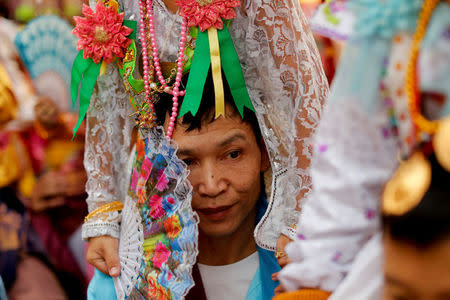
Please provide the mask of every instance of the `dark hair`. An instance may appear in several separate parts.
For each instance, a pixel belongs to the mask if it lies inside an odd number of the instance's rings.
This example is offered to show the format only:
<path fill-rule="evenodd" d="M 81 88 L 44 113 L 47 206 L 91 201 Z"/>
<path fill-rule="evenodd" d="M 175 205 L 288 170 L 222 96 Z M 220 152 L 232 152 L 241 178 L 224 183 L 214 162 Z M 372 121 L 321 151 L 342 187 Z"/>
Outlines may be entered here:
<path fill-rule="evenodd" d="M 387 232 L 392 238 L 415 244 L 416 246 L 426 247 L 447 238 L 450 238 L 450 173 L 443 169 L 437 161 L 434 155 L 429 158 L 432 168 L 432 180 L 429 188 L 422 200 L 415 208 L 401 216 L 389 216 L 383 218 L 385 232 Z"/>
<path fill-rule="evenodd" d="M 208 74 L 204 88 L 200 106 L 196 115 L 194 116 L 189 112 L 182 117 L 181 124 L 186 127 L 186 131 L 191 131 L 196 129 L 200 130 L 203 124 L 208 123 L 212 123 L 215 119 L 215 98 L 214 85 L 211 72 L 211 69 Z M 165 93 L 160 95 L 160 99 L 154 103 L 154 108 L 158 125 L 163 125 L 166 119 L 166 116 L 170 115 L 172 111 L 172 96 Z M 243 117 L 242 122 L 249 124 L 252 128 L 258 145 L 260 145 L 261 139 L 261 133 L 257 118 L 254 112 L 244 107 Z M 227 81 L 224 75 L 222 74 L 224 89 L 224 93 L 225 103 L 233 107 L 233 114 L 239 114 L 239 113 L 235 104 Z M 181 87 L 185 88 L 188 78 L 188 74 L 182 77 Z M 180 108 L 184 99 L 180 96 L 178 100 L 179 104 L 178 108 Z M 227 110 L 225 114 L 229 114 Z"/>

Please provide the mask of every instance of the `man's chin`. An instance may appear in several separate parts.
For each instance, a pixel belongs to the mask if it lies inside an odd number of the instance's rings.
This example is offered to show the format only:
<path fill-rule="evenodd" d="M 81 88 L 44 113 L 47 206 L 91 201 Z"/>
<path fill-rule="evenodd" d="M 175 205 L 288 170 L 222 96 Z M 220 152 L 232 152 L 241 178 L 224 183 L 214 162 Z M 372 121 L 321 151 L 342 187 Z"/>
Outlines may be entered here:
<path fill-rule="evenodd" d="M 199 228 L 200 232 L 199 233 L 212 238 L 219 238 L 228 236 L 235 232 L 237 227 L 225 222 L 219 222 L 216 224 L 210 224 L 212 223 L 202 225 L 202 220 L 200 220 Z"/>

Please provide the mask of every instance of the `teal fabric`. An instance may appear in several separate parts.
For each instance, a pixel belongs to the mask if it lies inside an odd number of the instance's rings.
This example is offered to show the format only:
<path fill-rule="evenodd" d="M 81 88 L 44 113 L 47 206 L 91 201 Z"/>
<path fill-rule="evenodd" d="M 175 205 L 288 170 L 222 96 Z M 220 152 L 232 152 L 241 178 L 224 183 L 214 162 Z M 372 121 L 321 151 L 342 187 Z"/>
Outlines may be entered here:
<path fill-rule="evenodd" d="M 114 283 L 112 277 L 106 275 L 99 271 L 100 270 L 95 269 L 94 275 L 90 282 L 87 292 L 87 300 L 116 300 L 117 298 L 115 290 Z"/>
<path fill-rule="evenodd" d="M 279 284 L 278 280 L 277 282 L 272 281 L 271 276 L 272 274 L 281 270 L 274 255 L 274 252 L 266 250 L 262 248 L 258 247 L 259 263 L 259 267 L 250 285 L 247 295 L 246 300 L 258 300 L 271 299 L 274 295 L 274 290 Z"/>
<path fill-rule="evenodd" d="M 1 275 L 0 277 L 0 300 L 7 300 L 6 292 L 3 281 Z"/>
<path fill-rule="evenodd" d="M 356 17 L 352 39 L 384 38 L 391 39 L 397 32 L 404 31 L 413 32 L 416 26 L 416 19 L 424 0 L 353 0 L 347 2 L 347 5 Z"/>
<path fill-rule="evenodd" d="M 274 252 L 262 248 L 258 246 L 257 250 L 259 258 L 259 267 L 249 287 L 247 294 L 246 300 L 260 300 L 271 299 L 274 295 L 274 290 L 279 284 L 278 280 L 277 282 L 272 281 L 271 276 L 272 274 L 281 270 L 281 269 L 274 255 Z M 257 213 L 257 222 L 258 224 L 268 207 L 267 198 L 263 193 L 258 204 Z"/>
<path fill-rule="evenodd" d="M 383 108 L 379 93 L 379 84 L 386 59 L 391 49 L 391 45 L 392 35 L 401 28 L 400 24 L 412 24 L 411 19 L 417 8 L 410 7 L 404 14 L 400 14 L 392 24 L 397 24 L 392 28 L 396 31 L 392 32 L 386 29 L 383 34 L 378 35 L 372 34 L 363 35 L 356 32 L 356 38 L 351 38 L 346 45 L 335 75 L 328 100 L 328 103 L 357 99 L 370 115 Z M 436 47 L 439 41 L 446 41 L 443 36 L 450 26 L 450 6 L 442 2 L 436 9 L 428 26 L 426 36 L 422 44 L 422 51 L 445 51 L 449 55 L 448 39 L 444 47 L 440 50 Z M 450 73 L 447 68 L 442 68 L 443 70 L 437 77 L 427 81 L 421 79 L 420 88 L 423 91 L 429 91 L 440 92 L 446 95 L 449 100 L 450 88 Z M 450 101 L 447 101 L 445 109 L 441 112 L 442 116 L 450 115 Z M 371 22 L 379 23 L 375 18 Z M 364 4 L 372 1 L 364 0 Z M 367 26 L 369 27 L 376 31 L 375 27 Z M 411 26 L 408 26 L 408 31 L 411 31 Z M 391 0 L 386 3 L 394 3 Z"/>

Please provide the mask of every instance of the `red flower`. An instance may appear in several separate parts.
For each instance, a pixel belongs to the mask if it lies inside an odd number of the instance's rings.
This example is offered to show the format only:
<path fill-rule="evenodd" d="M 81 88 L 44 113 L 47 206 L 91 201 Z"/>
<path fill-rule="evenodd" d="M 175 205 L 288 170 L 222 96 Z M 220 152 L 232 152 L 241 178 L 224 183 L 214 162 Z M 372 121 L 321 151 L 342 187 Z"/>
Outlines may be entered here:
<path fill-rule="evenodd" d="M 118 13 L 114 7 L 107 7 L 99 0 L 96 6 L 95 13 L 88 5 L 83 5 L 83 13 L 86 17 L 74 17 L 76 26 L 72 33 L 78 37 L 77 50 L 83 50 L 83 59 L 92 58 L 97 65 L 103 59 L 105 63 L 111 63 L 113 59 L 113 55 L 120 58 L 124 57 L 124 51 L 132 41 L 126 37 L 132 32 L 132 29 L 122 25 L 124 18 L 124 13 Z"/>
<path fill-rule="evenodd" d="M 180 15 L 187 18 L 188 22 L 188 26 L 198 26 L 202 32 L 211 27 L 215 27 L 217 29 L 223 29 L 223 23 L 222 19 L 232 19 L 236 17 L 236 14 L 233 8 L 240 5 L 240 0 L 178 0 L 177 3 L 180 8 Z"/>

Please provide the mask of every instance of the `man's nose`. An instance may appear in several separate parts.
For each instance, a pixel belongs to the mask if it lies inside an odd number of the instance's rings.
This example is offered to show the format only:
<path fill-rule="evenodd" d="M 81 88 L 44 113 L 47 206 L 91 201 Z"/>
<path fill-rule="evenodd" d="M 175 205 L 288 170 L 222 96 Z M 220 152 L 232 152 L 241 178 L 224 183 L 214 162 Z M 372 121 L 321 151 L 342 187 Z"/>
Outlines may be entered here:
<path fill-rule="evenodd" d="M 200 195 L 210 197 L 215 197 L 219 195 L 225 191 L 228 185 L 223 175 L 223 173 L 214 163 L 208 162 L 202 166 L 201 174 L 201 178 L 199 182 L 199 187 L 198 191 Z"/>

